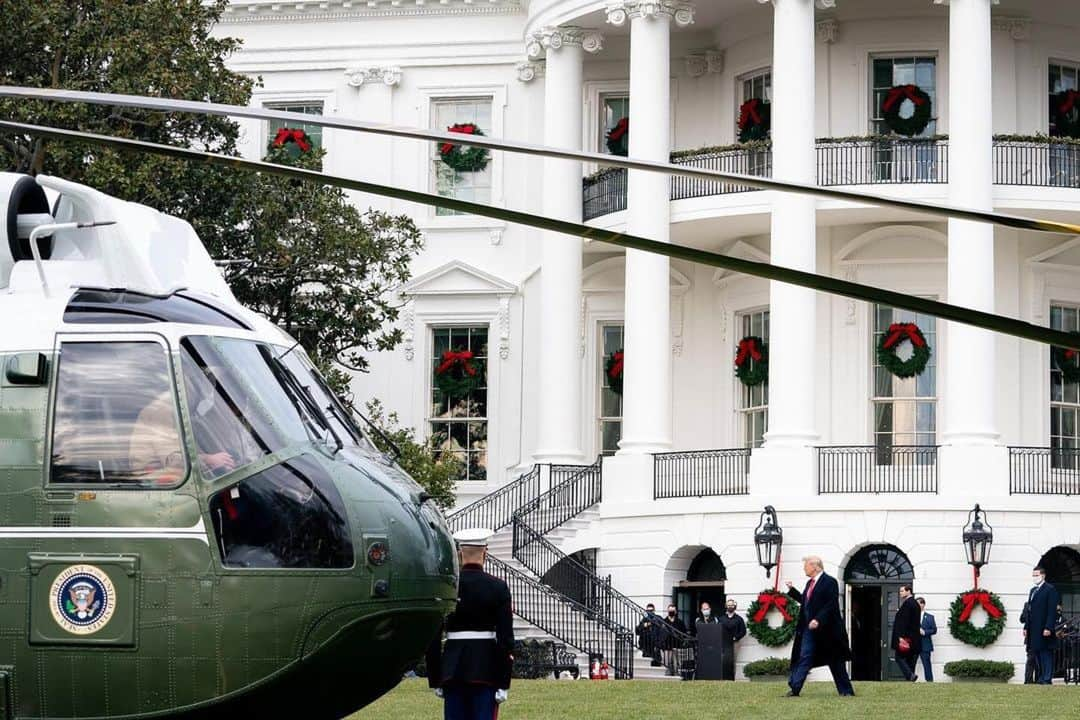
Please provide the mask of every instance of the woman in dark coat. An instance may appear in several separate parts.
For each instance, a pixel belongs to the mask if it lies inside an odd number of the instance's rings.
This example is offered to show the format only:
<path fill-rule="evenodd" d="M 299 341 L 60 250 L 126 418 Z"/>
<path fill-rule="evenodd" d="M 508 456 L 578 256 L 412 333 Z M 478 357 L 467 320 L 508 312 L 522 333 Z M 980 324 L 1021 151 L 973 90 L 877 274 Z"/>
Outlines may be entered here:
<path fill-rule="evenodd" d="M 917 659 L 921 654 L 920 609 L 914 597 L 910 586 L 903 585 L 899 588 L 900 604 L 894 619 L 890 645 L 894 652 L 895 659 L 905 678 L 910 681 L 916 681 L 915 668 Z M 901 638 L 906 640 L 907 649 L 901 648 Z"/>

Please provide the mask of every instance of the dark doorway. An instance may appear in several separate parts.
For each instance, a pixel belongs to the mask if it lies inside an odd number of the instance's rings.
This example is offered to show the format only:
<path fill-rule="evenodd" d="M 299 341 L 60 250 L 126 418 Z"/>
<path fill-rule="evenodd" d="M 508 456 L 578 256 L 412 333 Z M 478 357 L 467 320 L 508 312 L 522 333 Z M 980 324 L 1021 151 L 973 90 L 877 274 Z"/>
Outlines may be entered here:
<path fill-rule="evenodd" d="M 726 598 L 725 589 L 726 569 L 721 559 L 713 550 L 706 548 L 695 557 L 687 572 L 687 579 L 678 583 L 672 590 L 672 595 L 679 617 L 691 631 L 701 603 L 707 601 L 713 607 L 713 612 L 718 614 L 722 612 Z"/>
<path fill-rule="evenodd" d="M 1040 558 L 1039 565 L 1046 569 L 1047 581 L 1054 585 L 1060 594 L 1063 613 L 1067 616 L 1080 616 L 1080 553 L 1068 547 L 1058 546 L 1053 548 Z"/>
<path fill-rule="evenodd" d="M 902 679 L 902 674 L 893 658 L 893 653 L 889 646 L 894 618 L 899 605 L 899 588 L 901 584 L 911 584 L 914 573 L 909 560 L 903 552 L 891 545 L 873 545 L 861 549 L 845 567 L 844 579 L 850 590 L 850 607 L 849 618 L 853 657 L 852 666 L 852 679 L 870 681 Z"/>

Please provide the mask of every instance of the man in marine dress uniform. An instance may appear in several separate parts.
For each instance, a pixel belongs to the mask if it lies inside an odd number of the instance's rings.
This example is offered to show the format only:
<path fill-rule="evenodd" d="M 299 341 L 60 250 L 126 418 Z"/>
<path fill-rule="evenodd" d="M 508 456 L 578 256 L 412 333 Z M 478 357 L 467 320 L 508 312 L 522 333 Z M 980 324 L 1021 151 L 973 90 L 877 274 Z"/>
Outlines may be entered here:
<path fill-rule="evenodd" d="M 483 571 L 488 541 L 493 532 L 486 529 L 461 530 L 454 536 L 458 543 L 461 565 L 457 608 L 445 619 L 446 643 L 442 645 L 440 632 L 426 654 L 429 685 L 444 701 L 444 720 L 494 720 L 498 714 L 498 705 L 507 699 L 511 678 L 513 641 L 511 595 L 505 582 Z"/>

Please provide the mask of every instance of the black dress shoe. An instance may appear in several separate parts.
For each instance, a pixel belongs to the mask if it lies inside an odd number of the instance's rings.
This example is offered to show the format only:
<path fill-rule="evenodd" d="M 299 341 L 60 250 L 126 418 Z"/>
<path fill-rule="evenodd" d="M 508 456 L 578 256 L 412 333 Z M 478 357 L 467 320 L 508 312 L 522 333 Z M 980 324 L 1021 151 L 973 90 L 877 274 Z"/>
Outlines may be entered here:
<path fill-rule="evenodd" d="M 794 691 L 795 690 L 790 690 L 786 693 L 785 697 L 799 697 L 799 693 Z"/>

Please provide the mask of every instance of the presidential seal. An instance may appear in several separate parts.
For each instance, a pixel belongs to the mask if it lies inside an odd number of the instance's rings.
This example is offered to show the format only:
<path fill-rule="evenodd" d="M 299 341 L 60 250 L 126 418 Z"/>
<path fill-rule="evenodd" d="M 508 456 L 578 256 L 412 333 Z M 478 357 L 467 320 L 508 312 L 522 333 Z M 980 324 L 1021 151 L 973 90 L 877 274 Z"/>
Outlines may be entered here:
<path fill-rule="evenodd" d="M 98 631 L 108 624 L 114 614 L 116 601 L 114 586 L 106 573 L 93 565 L 74 565 L 63 570 L 52 584 L 50 594 L 52 616 L 59 626 L 68 632 L 77 635 L 89 635 Z"/>

